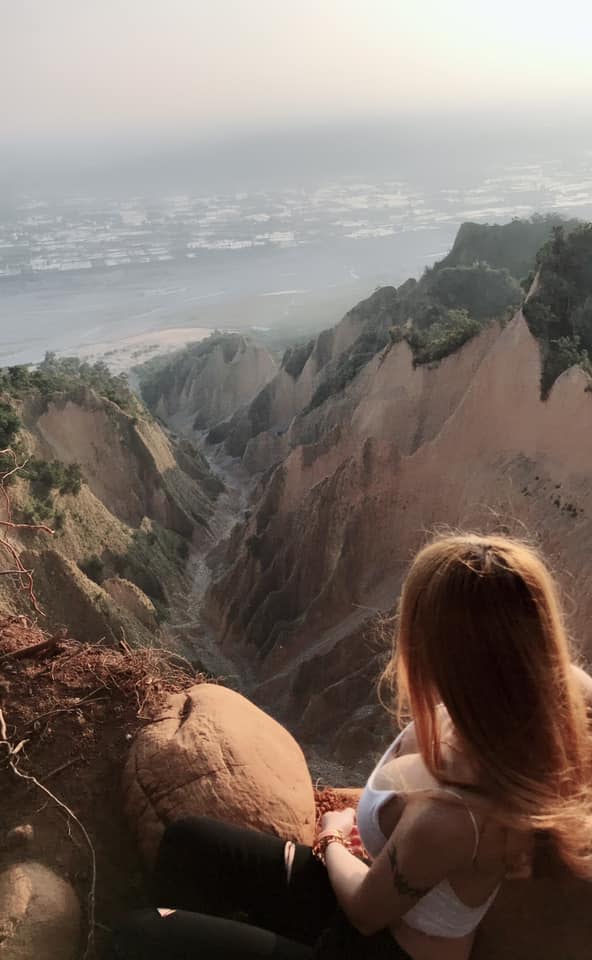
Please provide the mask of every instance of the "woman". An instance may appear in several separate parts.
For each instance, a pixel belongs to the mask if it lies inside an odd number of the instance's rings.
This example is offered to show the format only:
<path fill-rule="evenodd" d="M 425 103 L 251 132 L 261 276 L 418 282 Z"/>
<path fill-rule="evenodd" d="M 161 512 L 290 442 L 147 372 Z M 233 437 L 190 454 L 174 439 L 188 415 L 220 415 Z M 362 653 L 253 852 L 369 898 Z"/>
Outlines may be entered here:
<path fill-rule="evenodd" d="M 553 580 L 538 555 L 523 543 L 500 537 L 456 536 L 439 539 L 419 551 L 402 590 L 392 659 L 383 678 L 397 687 L 399 719 L 405 710 L 413 718 L 376 766 L 360 799 L 356 823 L 353 809 L 325 814 L 316 850 L 200 817 L 174 824 L 166 831 L 159 854 L 156 877 L 159 910 L 140 911 L 113 937 L 112 956 L 126 960 L 267 957 L 300 960 L 313 957 L 376 958 L 403 960 L 468 960 L 477 927 L 506 877 L 530 875 L 535 835 L 545 833 L 560 859 L 577 875 L 592 878 L 592 759 L 584 688 L 587 677 L 570 663 L 567 638 Z M 369 856 L 360 860 L 357 830 Z"/>

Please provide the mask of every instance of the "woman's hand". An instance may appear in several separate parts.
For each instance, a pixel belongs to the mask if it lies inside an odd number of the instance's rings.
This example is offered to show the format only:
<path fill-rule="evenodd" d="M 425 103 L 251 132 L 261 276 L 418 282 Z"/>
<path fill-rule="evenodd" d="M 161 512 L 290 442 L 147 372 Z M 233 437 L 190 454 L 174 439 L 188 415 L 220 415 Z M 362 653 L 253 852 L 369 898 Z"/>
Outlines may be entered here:
<path fill-rule="evenodd" d="M 355 821 L 355 810 L 352 808 L 347 808 L 343 810 L 328 811 L 321 817 L 321 831 L 332 830 L 339 830 L 345 838 L 349 837 L 354 827 Z"/>

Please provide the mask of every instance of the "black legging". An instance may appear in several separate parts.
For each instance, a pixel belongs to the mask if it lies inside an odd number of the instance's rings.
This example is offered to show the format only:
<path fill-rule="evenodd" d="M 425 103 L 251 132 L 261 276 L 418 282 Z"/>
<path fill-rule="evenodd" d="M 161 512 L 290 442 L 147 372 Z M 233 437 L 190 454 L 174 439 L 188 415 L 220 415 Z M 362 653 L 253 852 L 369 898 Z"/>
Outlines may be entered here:
<path fill-rule="evenodd" d="M 410 960 L 387 931 L 365 938 L 350 925 L 338 908 L 326 871 L 307 846 L 297 844 L 289 883 L 284 860 L 284 842 L 276 837 L 204 817 L 180 820 L 167 828 L 160 846 L 155 873 L 155 900 L 158 906 L 176 910 L 171 915 L 161 916 L 155 907 L 135 912 L 114 934 L 108 954 L 109 960 L 238 960 L 244 958 L 276 958 L 280 960 L 310 960 L 314 957 L 365 958 Z"/>

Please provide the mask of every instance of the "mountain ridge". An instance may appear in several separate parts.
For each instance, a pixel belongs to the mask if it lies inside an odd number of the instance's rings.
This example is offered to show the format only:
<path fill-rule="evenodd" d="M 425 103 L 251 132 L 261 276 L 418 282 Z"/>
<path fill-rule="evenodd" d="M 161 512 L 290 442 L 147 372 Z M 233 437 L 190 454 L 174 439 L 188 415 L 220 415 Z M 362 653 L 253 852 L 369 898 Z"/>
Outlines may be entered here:
<path fill-rule="evenodd" d="M 332 429 L 325 445 L 296 446 L 269 477 L 249 519 L 232 534 L 226 573 L 207 591 L 206 608 L 210 622 L 219 629 L 226 650 L 257 661 L 262 682 L 254 694 L 265 707 L 272 705 L 301 735 L 315 738 L 332 735 L 359 709 L 369 708 L 374 700 L 369 674 L 377 675 L 384 646 L 375 649 L 371 669 L 363 636 L 377 616 L 392 611 L 406 565 L 428 531 L 439 525 L 535 532 L 547 555 L 558 560 L 563 573 L 571 568 L 581 597 L 574 627 L 583 638 L 592 609 L 588 549 L 592 515 L 592 460 L 580 438 L 583 423 L 592 424 L 590 377 L 576 368 L 561 374 L 546 402 L 540 399 L 541 360 L 539 347 L 520 311 L 509 325 L 492 325 L 432 370 L 414 367 L 408 344 L 395 344 L 373 361 L 382 373 L 382 387 L 374 380 L 374 394 L 358 386 L 358 399 L 350 421 Z M 389 384 L 399 381 L 399 392 L 394 406 L 387 404 Z M 431 422 L 425 415 L 426 404 L 434 412 Z M 462 373 L 465 388 L 457 386 Z"/>

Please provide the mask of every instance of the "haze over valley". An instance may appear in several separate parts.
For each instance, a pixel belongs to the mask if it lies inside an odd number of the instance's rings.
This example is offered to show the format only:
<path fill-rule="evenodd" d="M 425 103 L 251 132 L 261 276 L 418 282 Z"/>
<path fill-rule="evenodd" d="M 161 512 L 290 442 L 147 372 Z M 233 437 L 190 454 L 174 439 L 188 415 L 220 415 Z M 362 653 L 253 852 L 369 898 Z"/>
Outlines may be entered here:
<path fill-rule="evenodd" d="M 44 944 L 14 954 L 55 960 L 94 960 L 124 911 L 150 899 L 140 854 L 149 864 L 167 822 L 202 813 L 311 843 L 322 811 L 351 804 L 392 734 L 391 718 L 377 698 L 377 679 L 392 652 L 392 618 L 411 559 L 433 532 L 453 529 L 525 537 L 538 545 L 560 582 L 576 659 L 592 664 L 592 166 L 590 13 L 569 0 L 552 12 L 533 2 L 401 4 L 388 0 L 129 0 L 84 4 L 70 0 L 25 0 L 2 8 L 0 155 L 0 739 L 8 750 L 1 772 L 8 837 L 0 836 L 0 953 L 28 924 L 4 924 L 7 862 L 28 870 L 33 838 L 45 890 L 71 909 L 64 943 L 46 956 Z M 470 960 L 589 960 L 591 885 L 563 873 L 504 885 L 479 929 Z M 31 937 L 50 929 L 34 915 Z M 501 663 L 496 632 L 491 663 Z"/>
<path fill-rule="evenodd" d="M 498 222 L 539 212 L 592 217 L 592 147 L 578 158 L 570 154 L 561 160 L 490 161 L 482 155 L 468 183 L 459 183 L 458 174 L 437 178 L 424 171 L 412 178 L 396 178 L 397 156 L 393 156 L 393 178 L 343 176 L 301 186 L 228 192 L 97 196 L 76 194 L 57 199 L 39 192 L 5 199 L 0 224 L 0 359 L 3 364 L 39 361 L 47 349 L 112 357 L 116 342 L 128 338 L 163 328 L 272 329 L 283 339 L 309 335 L 336 321 L 349 305 L 381 284 L 400 282 L 446 254 L 461 221 Z"/>

